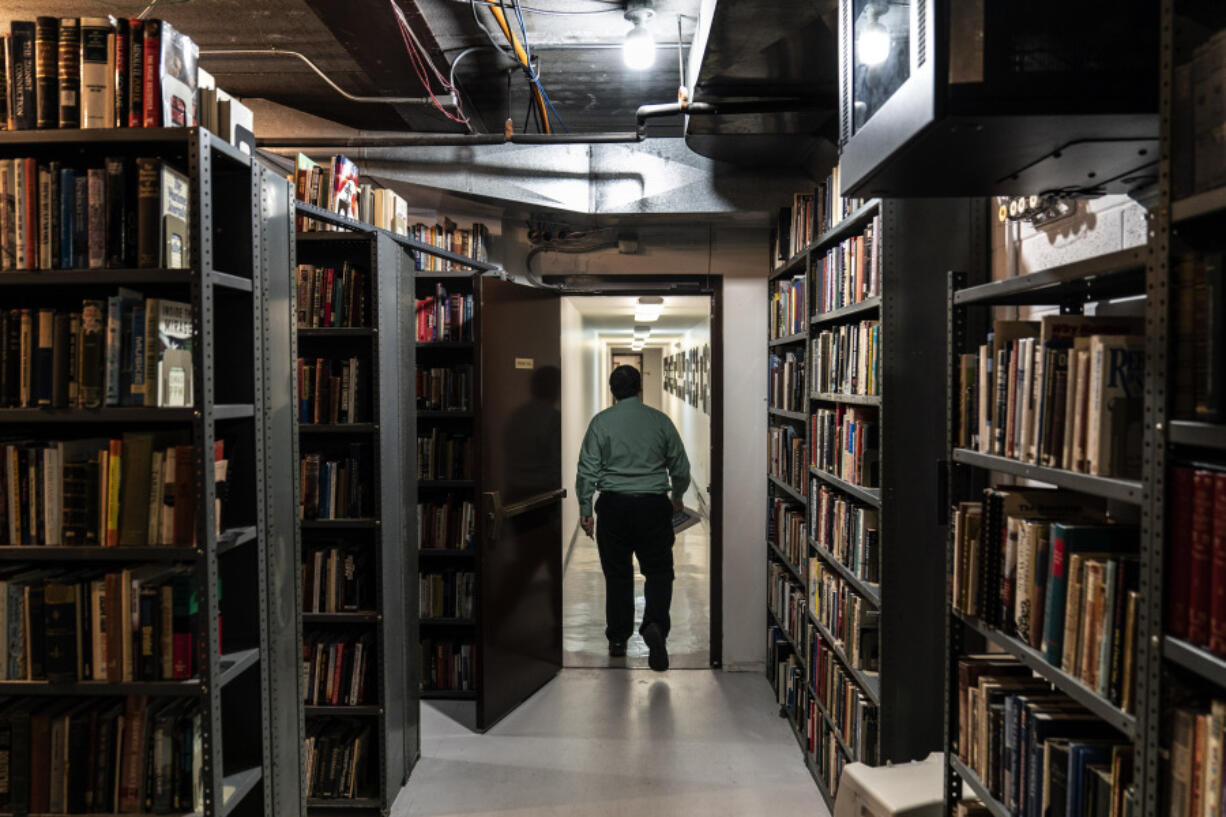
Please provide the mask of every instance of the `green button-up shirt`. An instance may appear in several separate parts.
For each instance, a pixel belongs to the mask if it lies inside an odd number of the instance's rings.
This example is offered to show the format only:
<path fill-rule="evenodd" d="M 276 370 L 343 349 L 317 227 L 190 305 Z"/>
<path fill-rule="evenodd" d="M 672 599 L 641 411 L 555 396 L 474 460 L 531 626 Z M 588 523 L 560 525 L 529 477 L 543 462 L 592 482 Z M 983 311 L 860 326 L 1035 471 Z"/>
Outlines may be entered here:
<path fill-rule="evenodd" d="M 593 418 L 582 443 L 577 470 L 576 488 L 582 516 L 592 516 L 592 496 L 596 490 L 633 494 L 663 494 L 670 491 L 673 502 L 680 502 L 690 483 L 690 465 L 677 430 L 667 415 L 643 404 L 639 397 L 631 397 L 619 401 Z"/>

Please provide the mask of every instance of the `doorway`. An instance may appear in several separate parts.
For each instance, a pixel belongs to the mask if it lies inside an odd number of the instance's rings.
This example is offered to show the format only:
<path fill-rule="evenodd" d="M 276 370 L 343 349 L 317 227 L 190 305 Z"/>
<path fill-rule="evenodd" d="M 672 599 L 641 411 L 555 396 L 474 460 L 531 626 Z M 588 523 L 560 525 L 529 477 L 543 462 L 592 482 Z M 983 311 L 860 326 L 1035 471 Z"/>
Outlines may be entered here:
<path fill-rule="evenodd" d="M 562 371 L 563 485 L 573 490 L 579 448 L 590 418 L 613 403 L 607 384 L 609 375 L 617 365 L 633 365 L 643 376 L 643 403 L 666 414 L 679 432 L 691 464 L 691 485 L 683 502 L 701 521 L 678 534 L 674 547 L 674 583 L 669 642 L 670 662 L 672 669 L 705 669 L 718 663 L 718 614 L 713 618 L 720 592 L 712 566 L 718 562 L 717 547 L 713 547 L 712 485 L 718 484 L 711 448 L 715 365 L 712 347 L 713 295 L 658 296 L 658 316 L 644 321 L 638 295 L 566 296 L 561 303 Z M 578 503 L 573 497 L 566 500 L 563 517 L 563 665 L 569 667 L 647 667 L 647 647 L 637 635 L 630 640 L 626 659 L 611 659 L 607 653 L 604 610 L 605 588 L 595 540 L 585 536 L 578 524 Z M 643 579 L 636 574 L 636 621 L 641 621 L 643 606 Z"/>

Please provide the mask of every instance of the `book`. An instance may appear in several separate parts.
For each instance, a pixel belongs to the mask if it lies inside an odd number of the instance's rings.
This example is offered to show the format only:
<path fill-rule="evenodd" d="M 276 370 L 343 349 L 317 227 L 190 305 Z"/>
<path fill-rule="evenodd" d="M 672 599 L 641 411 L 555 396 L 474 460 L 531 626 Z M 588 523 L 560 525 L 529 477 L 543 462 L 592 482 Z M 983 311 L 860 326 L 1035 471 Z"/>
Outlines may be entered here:
<path fill-rule="evenodd" d="M 108 65 L 109 39 L 113 32 L 110 21 L 103 17 L 85 17 L 80 20 L 80 91 L 81 95 L 80 112 L 80 128 L 104 128 L 113 126 L 113 104 L 107 104 L 111 101 L 108 91 L 114 81 Z"/>
<path fill-rule="evenodd" d="M 1141 458 L 1141 425 L 1144 360 L 1144 338 L 1139 336 L 1096 336 L 1089 341 L 1091 358 L 1088 437 L 1089 472 L 1093 474 L 1135 478 L 1140 474 Z"/>
<path fill-rule="evenodd" d="M 63 128 L 75 128 L 81 125 L 80 94 L 80 53 L 81 49 L 80 22 L 77 18 L 68 17 L 59 19 L 57 52 L 58 60 L 58 127 Z"/>
<path fill-rule="evenodd" d="M 137 266 L 144 268 L 157 267 L 182 268 L 189 265 L 191 258 L 188 228 L 190 221 L 189 186 L 187 177 L 160 160 L 140 157 L 137 161 L 137 231 L 138 239 L 136 260 Z"/>
<path fill-rule="evenodd" d="M 58 59 L 59 35 L 59 22 L 57 18 L 49 16 L 39 16 L 35 21 L 34 59 L 36 127 L 40 129 L 57 128 L 59 121 L 58 101 L 59 97 Z"/>
<path fill-rule="evenodd" d="M 37 112 L 35 66 L 35 44 L 36 30 L 34 21 L 13 20 L 10 25 L 10 53 L 9 68 L 13 102 L 9 107 L 14 130 L 28 130 L 37 128 Z"/>
<path fill-rule="evenodd" d="M 355 163 L 343 156 L 337 155 L 332 158 L 330 178 L 331 187 L 328 202 L 328 209 L 340 215 L 359 220 L 365 215 L 359 212 L 358 203 L 359 172 Z"/>
<path fill-rule="evenodd" d="M 131 17 L 128 21 L 128 66 L 127 89 L 128 103 L 126 121 L 127 127 L 135 128 L 144 126 L 144 64 L 145 20 Z"/>
<path fill-rule="evenodd" d="M 160 99 L 156 100 L 157 111 L 154 115 L 152 125 L 149 116 L 150 105 L 146 102 L 146 127 L 190 127 L 196 125 L 198 46 L 185 34 L 164 20 L 160 22 L 160 35 L 147 28 L 146 51 L 146 70 L 151 65 L 150 40 L 156 40 L 157 78 L 154 84 L 160 92 Z"/>

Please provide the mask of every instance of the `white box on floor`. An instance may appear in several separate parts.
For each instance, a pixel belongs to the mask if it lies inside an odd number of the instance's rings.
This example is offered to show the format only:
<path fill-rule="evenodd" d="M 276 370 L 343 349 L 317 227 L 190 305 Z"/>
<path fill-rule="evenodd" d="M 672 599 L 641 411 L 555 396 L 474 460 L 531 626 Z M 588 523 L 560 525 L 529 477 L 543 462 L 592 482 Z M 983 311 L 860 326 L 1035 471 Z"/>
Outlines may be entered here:
<path fill-rule="evenodd" d="M 847 765 L 841 774 L 833 817 L 941 817 L 944 803 L 943 788 L 943 753 L 933 752 L 923 761 L 880 767 L 874 767 L 858 762 Z"/>

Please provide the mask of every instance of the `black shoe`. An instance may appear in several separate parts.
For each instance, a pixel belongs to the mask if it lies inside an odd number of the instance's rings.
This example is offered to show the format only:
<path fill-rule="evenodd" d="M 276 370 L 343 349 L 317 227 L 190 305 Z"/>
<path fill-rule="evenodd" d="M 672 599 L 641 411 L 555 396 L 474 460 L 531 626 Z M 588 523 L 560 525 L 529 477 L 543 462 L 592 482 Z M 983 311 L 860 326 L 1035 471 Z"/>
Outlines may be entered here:
<path fill-rule="evenodd" d="M 644 627 L 641 634 L 649 649 L 649 665 L 651 669 L 660 672 L 666 671 L 669 667 L 669 660 L 664 635 L 658 624 L 652 623 Z"/>
<path fill-rule="evenodd" d="M 609 655 L 612 657 L 625 657 L 627 652 L 627 645 L 625 641 L 611 641 L 609 644 Z"/>

